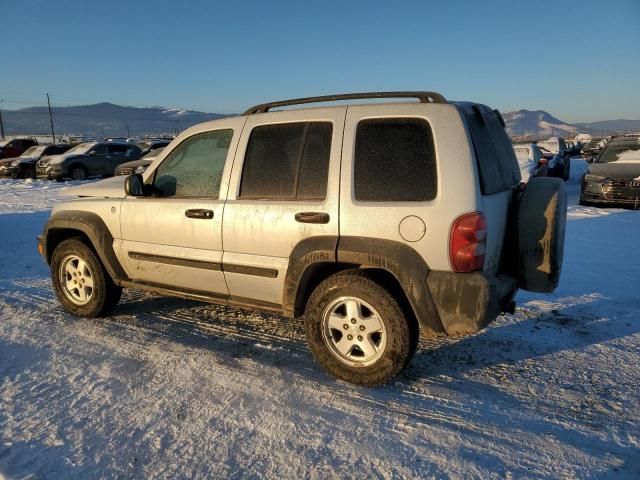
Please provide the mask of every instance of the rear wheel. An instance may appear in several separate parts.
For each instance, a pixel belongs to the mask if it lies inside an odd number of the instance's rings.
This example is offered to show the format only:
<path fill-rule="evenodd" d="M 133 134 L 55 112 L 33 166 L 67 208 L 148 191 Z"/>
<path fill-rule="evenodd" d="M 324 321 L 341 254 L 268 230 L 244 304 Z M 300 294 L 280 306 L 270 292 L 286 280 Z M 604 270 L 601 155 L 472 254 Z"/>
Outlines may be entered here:
<path fill-rule="evenodd" d="M 409 323 L 416 320 L 407 317 L 393 296 L 364 272 L 355 270 L 344 272 L 331 276 L 320 284 L 310 297 L 305 314 L 305 329 L 307 340 L 315 358 L 328 373 L 342 380 L 356 384 L 370 387 L 386 383 L 406 367 L 415 351 L 418 339 L 417 329 Z"/>
<path fill-rule="evenodd" d="M 103 315 L 113 308 L 118 302 L 122 293 L 122 288 L 115 285 L 104 268 L 96 254 L 80 238 L 73 238 L 61 242 L 54 250 L 51 261 L 51 274 L 54 290 L 61 304 L 68 312 L 80 317 L 94 317 Z"/>
<path fill-rule="evenodd" d="M 74 180 L 82 180 L 86 179 L 87 175 L 87 171 L 86 168 L 81 165 L 73 165 L 69 170 L 70 177 Z"/>

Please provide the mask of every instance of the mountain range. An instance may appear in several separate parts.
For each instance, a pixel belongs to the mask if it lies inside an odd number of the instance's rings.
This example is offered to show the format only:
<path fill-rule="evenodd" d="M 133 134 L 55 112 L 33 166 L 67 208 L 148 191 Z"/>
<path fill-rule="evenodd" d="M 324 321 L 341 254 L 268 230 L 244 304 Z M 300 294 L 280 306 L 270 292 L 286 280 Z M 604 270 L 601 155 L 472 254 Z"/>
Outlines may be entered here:
<path fill-rule="evenodd" d="M 55 133 L 94 137 L 174 134 L 200 122 L 221 118 L 229 115 L 160 107 L 140 107 L 121 106 L 106 102 L 90 105 L 52 108 Z M 513 137 L 545 138 L 551 136 L 573 137 L 577 133 L 591 133 L 595 135 L 606 135 L 640 130 L 640 120 L 628 120 L 624 119 L 572 124 L 561 120 L 542 110 L 518 110 L 503 113 L 508 133 Z M 47 107 L 31 107 L 15 110 L 2 110 L 5 135 L 45 135 L 50 133 L 50 122 Z"/>
<path fill-rule="evenodd" d="M 61 134 L 80 135 L 99 138 L 113 136 L 122 136 L 127 137 L 146 134 L 174 134 L 200 122 L 221 118 L 228 115 L 161 107 L 141 107 L 121 106 L 106 102 L 90 105 L 52 108 L 55 135 Z M 47 134 L 51 132 L 50 121 L 47 107 L 31 107 L 15 110 L 2 110 L 5 135 L 34 134 Z"/>

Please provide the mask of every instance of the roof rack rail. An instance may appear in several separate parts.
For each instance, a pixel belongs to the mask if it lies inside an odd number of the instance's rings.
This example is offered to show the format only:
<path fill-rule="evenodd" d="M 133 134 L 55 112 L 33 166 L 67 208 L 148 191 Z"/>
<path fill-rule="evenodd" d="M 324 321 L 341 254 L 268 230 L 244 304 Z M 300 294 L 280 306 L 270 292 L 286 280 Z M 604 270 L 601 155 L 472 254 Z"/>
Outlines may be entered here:
<path fill-rule="evenodd" d="M 248 115 L 267 112 L 273 108 L 296 105 L 337 101 L 364 99 L 393 98 L 415 98 L 419 99 L 421 103 L 448 103 L 444 96 L 438 93 L 429 91 L 397 91 L 395 92 L 369 92 L 345 94 L 330 95 L 300 98 L 280 101 L 270 102 L 254 106 L 245 111 L 243 115 Z"/>

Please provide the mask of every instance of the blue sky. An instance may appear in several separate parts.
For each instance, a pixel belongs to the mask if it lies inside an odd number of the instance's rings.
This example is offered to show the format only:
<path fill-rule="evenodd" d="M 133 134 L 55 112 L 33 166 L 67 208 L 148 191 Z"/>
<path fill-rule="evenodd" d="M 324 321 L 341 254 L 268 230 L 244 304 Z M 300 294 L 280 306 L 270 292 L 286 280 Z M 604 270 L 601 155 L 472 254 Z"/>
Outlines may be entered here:
<path fill-rule="evenodd" d="M 128 1 L 0 0 L 0 61 L 0 108 L 7 109 L 42 103 L 48 91 L 55 105 L 76 105 L 103 101 L 136 106 L 158 105 L 225 113 L 240 112 L 251 104 L 291 97 L 358 91 L 420 89 L 437 90 L 448 98 L 479 101 L 505 111 L 522 108 L 546 110 L 565 121 L 588 121 L 619 118 L 640 119 L 640 0 L 472 1 L 459 0 L 398 2 L 318 1 Z"/>

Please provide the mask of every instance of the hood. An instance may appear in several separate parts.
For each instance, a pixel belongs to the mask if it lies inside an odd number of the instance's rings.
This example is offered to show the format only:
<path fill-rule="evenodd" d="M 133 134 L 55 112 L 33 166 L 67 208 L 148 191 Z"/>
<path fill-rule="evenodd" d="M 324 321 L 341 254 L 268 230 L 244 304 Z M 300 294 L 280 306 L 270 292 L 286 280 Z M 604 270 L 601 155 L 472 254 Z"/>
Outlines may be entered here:
<path fill-rule="evenodd" d="M 59 164 L 69 159 L 76 157 L 84 157 L 84 154 L 79 154 L 73 153 L 69 154 L 63 153 L 63 154 L 47 156 L 42 157 L 40 161 L 43 164 Z"/>
<path fill-rule="evenodd" d="M 117 176 L 99 181 L 81 185 L 69 188 L 64 191 L 64 195 L 72 195 L 80 197 L 118 198 L 125 198 L 125 194 L 124 183 L 127 177 L 125 176 Z"/>

